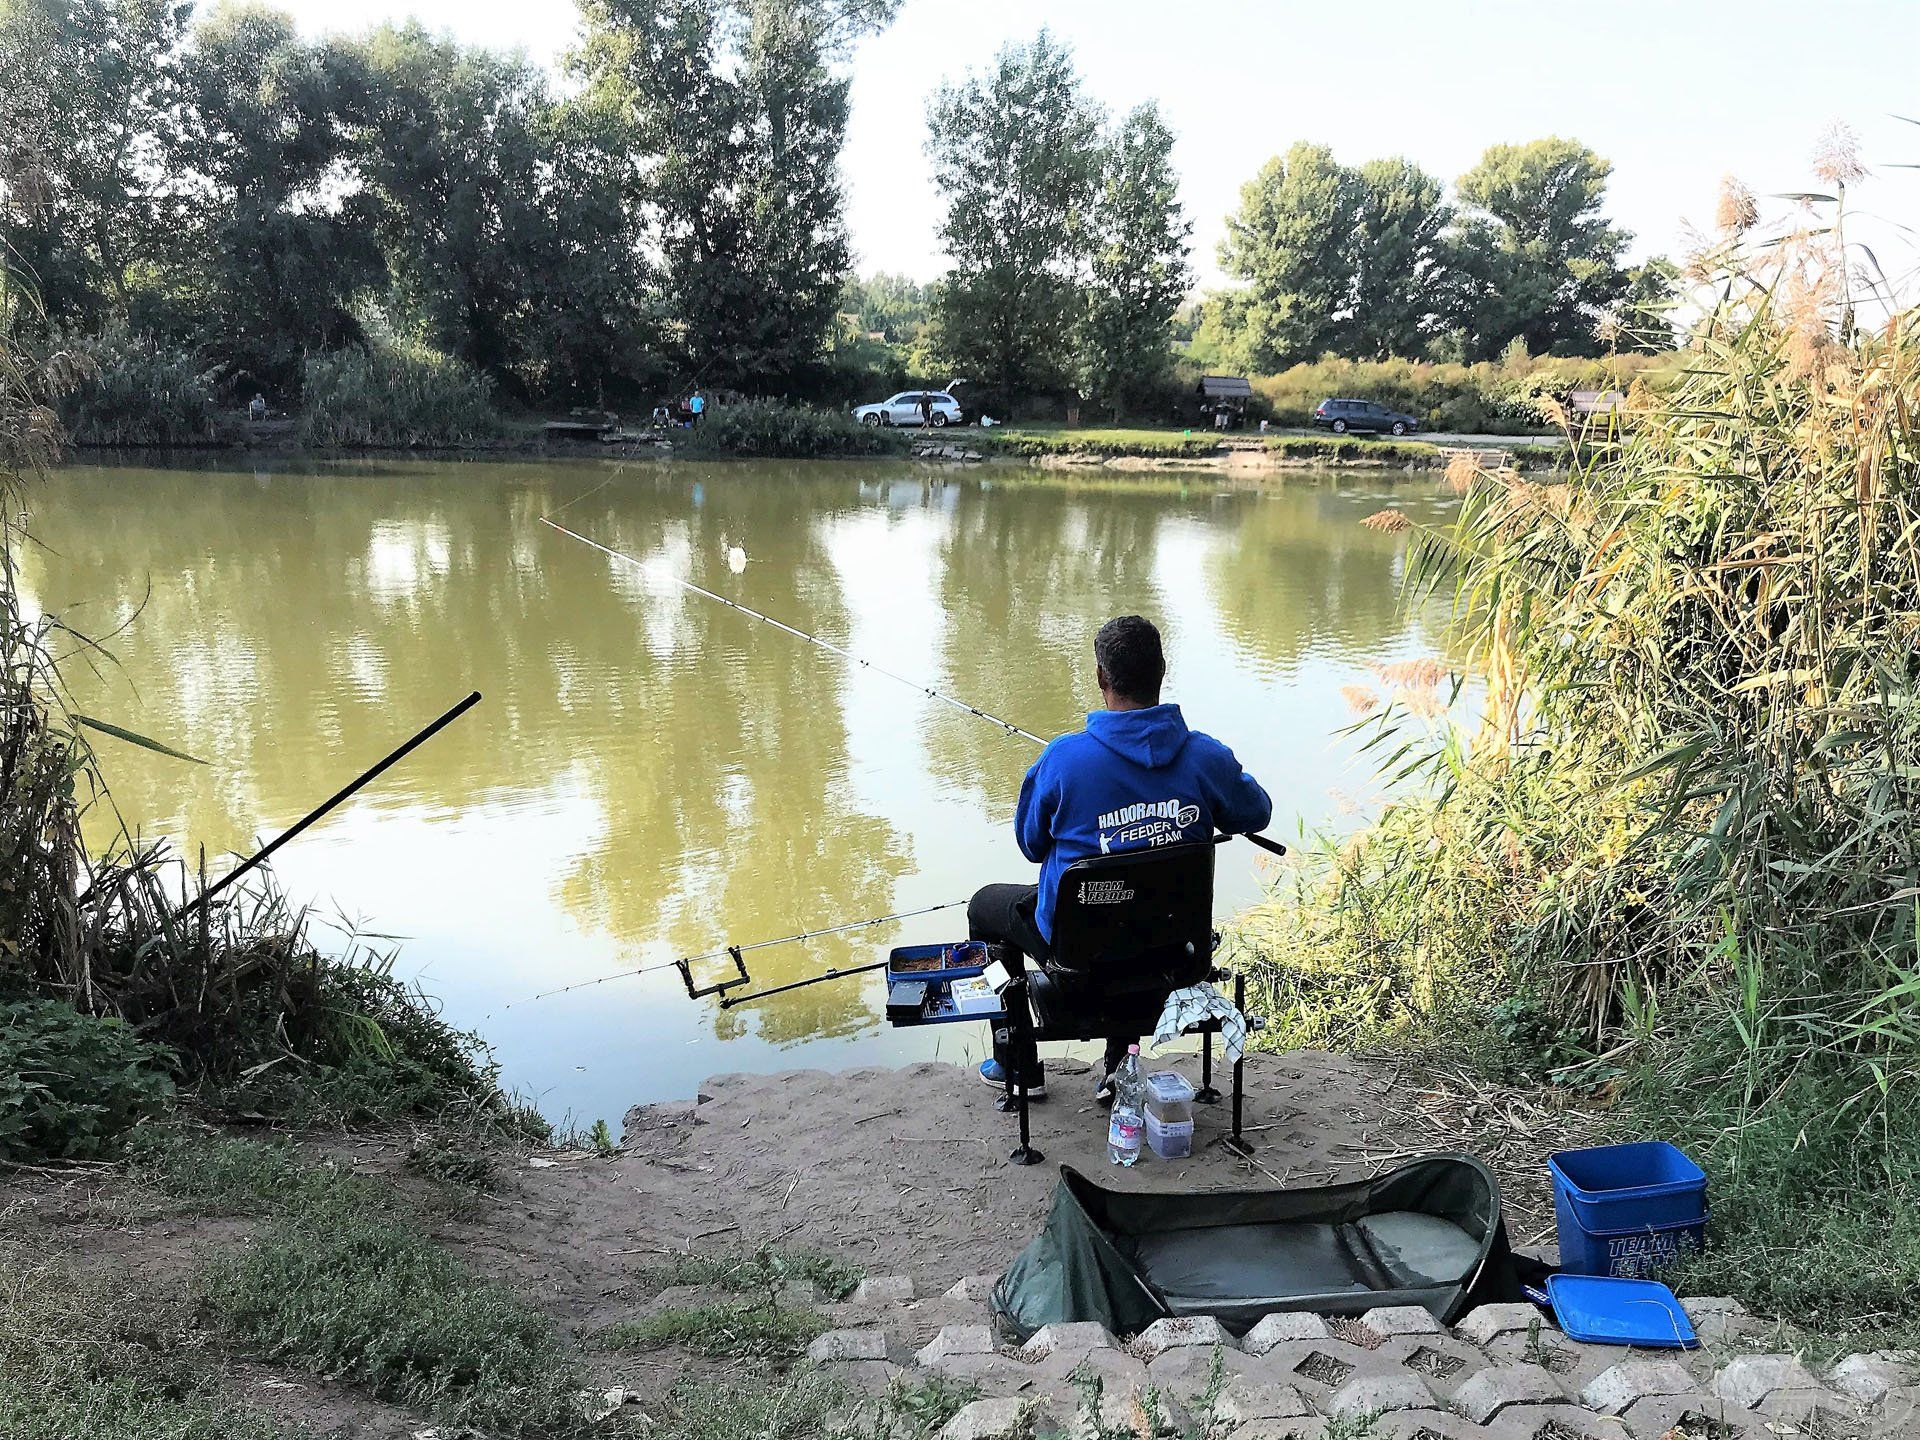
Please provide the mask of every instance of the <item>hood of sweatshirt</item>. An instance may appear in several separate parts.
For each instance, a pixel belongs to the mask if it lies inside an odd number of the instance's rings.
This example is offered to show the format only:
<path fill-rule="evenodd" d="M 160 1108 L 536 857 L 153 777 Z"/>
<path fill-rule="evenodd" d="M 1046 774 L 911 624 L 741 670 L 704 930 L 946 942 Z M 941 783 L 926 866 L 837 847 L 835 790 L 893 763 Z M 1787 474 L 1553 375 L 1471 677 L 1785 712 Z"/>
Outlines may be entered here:
<path fill-rule="evenodd" d="M 1188 740 L 1190 732 L 1178 705 L 1167 703 L 1136 710 L 1088 712 L 1086 732 L 1116 754 L 1139 765 L 1156 769 L 1169 765 L 1180 755 Z"/>

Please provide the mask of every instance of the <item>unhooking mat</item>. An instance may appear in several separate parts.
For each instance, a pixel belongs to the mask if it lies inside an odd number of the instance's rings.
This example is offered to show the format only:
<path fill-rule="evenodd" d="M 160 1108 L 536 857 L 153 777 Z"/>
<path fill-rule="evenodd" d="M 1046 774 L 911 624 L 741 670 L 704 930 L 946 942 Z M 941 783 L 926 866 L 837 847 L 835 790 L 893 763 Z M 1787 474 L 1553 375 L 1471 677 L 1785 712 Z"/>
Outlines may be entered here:
<path fill-rule="evenodd" d="M 991 1296 L 994 1313 L 1023 1340 L 1047 1324 L 1097 1320 L 1121 1336 L 1135 1333 L 1160 1318 L 1212 1314 L 1234 1333 L 1243 1333 L 1269 1313 L 1296 1311 L 1345 1316 L 1384 1306 L 1421 1306 L 1446 1323 L 1478 1304 L 1522 1298 L 1501 1214 L 1499 1187 L 1489 1169 L 1470 1155 L 1425 1157 L 1369 1180 L 1320 1188 L 1186 1194 L 1106 1190 L 1064 1165 L 1046 1226 L 1000 1277 Z"/>

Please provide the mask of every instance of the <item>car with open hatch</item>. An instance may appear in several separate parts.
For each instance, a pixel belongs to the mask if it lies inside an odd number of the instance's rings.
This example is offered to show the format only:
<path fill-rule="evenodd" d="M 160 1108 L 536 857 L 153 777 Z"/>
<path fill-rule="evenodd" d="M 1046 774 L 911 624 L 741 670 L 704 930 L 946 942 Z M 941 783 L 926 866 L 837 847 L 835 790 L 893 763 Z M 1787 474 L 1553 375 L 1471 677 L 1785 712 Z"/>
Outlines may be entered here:
<path fill-rule="evenodd" d="M 1411 415 L 1393 410 L 1368 400 L 1349 398 L 1331 398 L 1322 401 L 1313 411 L 1313 425 L 1338 433 L 1385 433 L 1397 436 L 1411 434 L 1419 428 L 1417 419 Z"/>
<path fill-rule="evenodd" d="M 898 393 L 886 400 L 856 408 L 852 413 L 857 420 L 869 425 L 920 426 L 924 418 L 935 428 L 963 424 L 963 409 L 952 395 L 944 391 L 907 391 Z M 930 403 L 930 415 L 923 416 L 923 395 Z"/>

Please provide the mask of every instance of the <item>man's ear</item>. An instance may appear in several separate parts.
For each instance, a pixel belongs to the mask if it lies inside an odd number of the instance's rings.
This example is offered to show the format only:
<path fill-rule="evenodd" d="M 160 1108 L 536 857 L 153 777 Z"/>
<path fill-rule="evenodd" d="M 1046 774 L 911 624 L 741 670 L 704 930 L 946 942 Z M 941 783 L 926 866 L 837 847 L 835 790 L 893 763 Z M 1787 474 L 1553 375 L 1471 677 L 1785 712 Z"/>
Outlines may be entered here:
<path fill-rule="evenodd" d="M 1110 692 L 1112 687 L 1110 678 L 1103 668 L 1096 665 L 1096 682 L 1099 689 L 1103 692 Z"/>

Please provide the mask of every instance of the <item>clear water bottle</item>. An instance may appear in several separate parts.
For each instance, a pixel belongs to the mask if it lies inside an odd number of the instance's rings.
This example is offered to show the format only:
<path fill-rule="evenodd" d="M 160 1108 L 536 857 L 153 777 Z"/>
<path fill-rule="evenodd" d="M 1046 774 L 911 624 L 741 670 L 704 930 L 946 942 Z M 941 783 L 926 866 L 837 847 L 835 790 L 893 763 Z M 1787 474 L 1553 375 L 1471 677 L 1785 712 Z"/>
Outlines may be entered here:
<path fill-rule="evenodd" d="M 1138 1059 L 1139 1045 L 1129 1046 L 1128 1054 L 1114 1074 L 1114 1096 L 1109 1125 L 1109 1163 L 1125 1166 L 1133 1165 L 1141 1152 L 1144 1130 L 1144 1083 Z"/>

